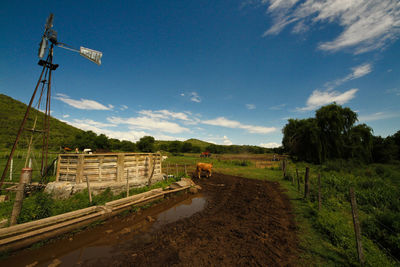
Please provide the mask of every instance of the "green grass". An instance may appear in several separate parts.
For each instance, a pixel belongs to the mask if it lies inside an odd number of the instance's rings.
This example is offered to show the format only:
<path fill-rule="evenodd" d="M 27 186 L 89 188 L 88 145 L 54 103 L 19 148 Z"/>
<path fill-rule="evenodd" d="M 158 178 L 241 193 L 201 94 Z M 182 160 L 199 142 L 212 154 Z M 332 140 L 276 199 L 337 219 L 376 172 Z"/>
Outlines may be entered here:
<path fill-rule="evenodd" d="M 127 192 L 123 192 L 117 195 L 114 195 L 109 188 L 101 193 L 92 197 L 92 203 L 89 202 L 87 189 L 75 194 L 67 200 L 54 200 L 50 195 L 43 192 L 37 192 L 24 199 L 22 210 L 18 219 L 18 223 L 22 223 L 40 219 L 64 213 L 97 205 L 103 205 L 107 202 L 125 197 Z M 156 188 L 164 188 L 181 178 L 171 178 L 167 180 L 158 182 L 152 185 L 139 188 L 134 188 L 130 189 L 130 196 L 149 191 Z M 13 201 L 7 201 L 0 204 L 0 219 L 5 218 L 9 218 L 11 214 L 13 203 Z"/>

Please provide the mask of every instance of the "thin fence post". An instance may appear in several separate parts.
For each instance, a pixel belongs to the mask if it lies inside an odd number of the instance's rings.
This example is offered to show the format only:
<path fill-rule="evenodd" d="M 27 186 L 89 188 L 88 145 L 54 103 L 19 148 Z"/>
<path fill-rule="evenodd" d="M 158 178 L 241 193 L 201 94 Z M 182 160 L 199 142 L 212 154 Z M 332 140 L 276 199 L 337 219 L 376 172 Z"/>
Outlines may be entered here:
<path fill-rule="evenodd" d="M 321 210 L 321 176 L 319 172 L 318 177 L 318 210 Z"/>
<path fill-rule="evenodd" d="M 351 204 L 353 221 L 355 233 L 357 249 L 358 257 L 361 266 L 364 266 L 365 260 L 364 262 L 364 257 L 362 248 L 361 233 L 361 229 L 359 223 L 357 207 L 357 205 L 354 190 L 351 186 L 350 188 L 350 200 Z"/>
<path fill-rule="evenodd" d="M 306 167 L 305 178 L 305 183 L 304 190 L 305 190 L 304 194 L 304 198 L 307 199 L 309 196 L 309 167 Z"/>
<path fill-rule="evenodd" d="M 10 182 L 12 180 L 13 172 L 13 158 L 11 158 L 10 167 Z"/>
<path fill-rule="evenodd" d="M 178 164 L 176 164 L 176 177 L 178 177 Z"/>
<path fill-rule="evenodd" d="M 295 184 L 295 179 L 293 174 L 292 176 L 292 186 L 296 185 Z"/>
<path fill-rule="evenodd" d="M 285 179 L 286 175 L 286 162 L 285 158 L 282 162 L 282 167 L 283 175 L 283 179 Z"/>
<path fill-rule="evenodd" d="M 299 193 L 300 191 L 300 181 L 298 173 L 298 169 L 296 167 L 296 173 L 298 188 Z"/>
<path fill-rule="evenodd" d="M 187 176 L 187 171 L 186 164 L 184 165 L 185 171 L 185 176 Z"/>
<path fill-rule="evenodd" d="M 127 193 L 126 192 L 128 198 L 129 196 L 129 170 L 127 170 L 127 178 L 126 191 Z"/>
<path fill-rule="evenodd" d="M 89 198 L 89 202 L 92 203 L 92 197 L 91 193 L 89 180 L 87 175 L 86 174 L 86 179 L 88 192 Z"/>

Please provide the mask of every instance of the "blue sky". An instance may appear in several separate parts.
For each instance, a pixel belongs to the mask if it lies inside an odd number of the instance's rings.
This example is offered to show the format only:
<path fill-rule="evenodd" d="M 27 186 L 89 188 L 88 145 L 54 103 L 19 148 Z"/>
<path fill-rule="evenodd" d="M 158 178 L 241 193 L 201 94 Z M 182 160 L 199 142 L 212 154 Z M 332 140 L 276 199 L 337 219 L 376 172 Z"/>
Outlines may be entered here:
<path fill-rule="evenodd" d="M 375 1 L 345 0 L 320 1 L 316 0 L 168 1 L 13 1 L 4 0 L 0 12 L 0 92 L 26 103 L 28 103 L 41 70 L 37 63 L 37 51 L 46 19 L 50 13 L 54 13 L 54 28 L 58 33 L 58 40 L 74 47 L 84 46 L 103 52 L 102 65 L 98 66 L 75 53 L 59 48 L 55 48 L 55 62 L 61 66 L 54 72 L 52 92 L 52 115 L 79 128 L 105 134 L 110 137 L 136 141 L 146 134 L 162 140 L 183 140 L 195 138 L 219 144 L 246 144 L 273 147 L 281 144 L 283 127 L 289 118 L 305 118 L 314 116 L 315 109 L 335 101 L 357 112 L 361 123 L 365 123 L 372 127 L 375 135 L 388 136 L 400 130 L 400 2 L 388 0 Z"/>

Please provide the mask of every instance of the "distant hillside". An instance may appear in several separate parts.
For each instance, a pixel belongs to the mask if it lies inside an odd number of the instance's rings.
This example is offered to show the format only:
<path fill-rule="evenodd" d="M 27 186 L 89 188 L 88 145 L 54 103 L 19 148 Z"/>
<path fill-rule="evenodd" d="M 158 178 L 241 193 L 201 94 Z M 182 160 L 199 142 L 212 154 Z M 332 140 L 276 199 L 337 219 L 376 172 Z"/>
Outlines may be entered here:
<path fill-rule="evenodd" d="M 193 146 L 197 146 L 200 147 L 202 151 L 205 151 L 205 148 L 210 145 L 212 145 L 212 143 L 207 142 L 192 138 L 193 139 L 189 139 L 183 142 L 191 143 Z"/>
<path fill-rule="evenodd" d="M 11 148 L 15 140 L 17 132 L 19 128 L 25 113 L 27 105 L 10 97 L 0 93 L 0 149 Z M 61 145 L 67 145 L 73 141 L 76 134 L 84 132 L 83 131 L 51 117 L 50 120 L 50 136 L 49 145 L 51 150 L 58 150 Z M 36 129 L 42 129 L 44 114 L 35 109 L 31 109 L 28 119 L 25 125 L 25 128 L 32 129 L 35 116 L 38 115 L 37 125 Z M 18 147 L 19 148 L 23 148 L 27 146 L 31 133 L 27 131 L 23 131 Z M 42 143 L 42 136 L 39 132 L 34 135 L 34 144 L 36 147 L 40 147 Z"/>

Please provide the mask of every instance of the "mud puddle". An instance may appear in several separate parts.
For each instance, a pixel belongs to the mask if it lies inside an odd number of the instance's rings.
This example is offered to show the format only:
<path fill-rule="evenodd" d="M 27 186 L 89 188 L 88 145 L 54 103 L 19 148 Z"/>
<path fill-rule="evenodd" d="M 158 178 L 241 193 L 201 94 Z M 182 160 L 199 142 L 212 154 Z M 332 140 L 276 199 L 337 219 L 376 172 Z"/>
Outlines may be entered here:
<path fill-rule="evenodd" d="M 175 222 L 181 219 L 189 217 L 197 212 L 202 211 L 206 204 L 206 198 L 202 195 L 190 195 L 188 199 L 186 194 L 175 198 L 169 199 L 157 206 L 148 210 L 140 211 L 136 214 L 122 218 L 114 217 L 104 223 L 104 224 L 77 234 L 69 238 L 57 240 L 38 249 L 26 250 L 18 252 L 4 261 L 0 261 L 0 265 L 9 266 L 81 266 L 90 265 L 102 259 L 108 260 L 120 252 L 121 249 L 137 244 L 148 244 L 152 242 L 152 233 L 167 224 Z"/>

